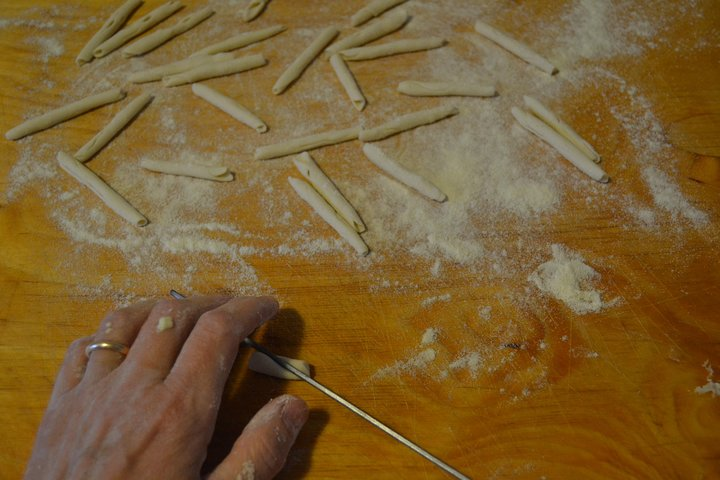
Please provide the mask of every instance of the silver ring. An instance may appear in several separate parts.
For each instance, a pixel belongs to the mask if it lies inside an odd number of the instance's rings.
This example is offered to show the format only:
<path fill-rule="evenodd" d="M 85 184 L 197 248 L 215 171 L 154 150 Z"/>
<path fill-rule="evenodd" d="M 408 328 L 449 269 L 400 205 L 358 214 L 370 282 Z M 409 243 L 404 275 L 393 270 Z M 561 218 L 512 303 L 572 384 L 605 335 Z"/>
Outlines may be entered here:
<path fill-rule="evenodd" d="M 85 348 L 85 355 L 89 358 L 92 353 L 97 350 L 110 350 L 118 353 L 124 356 L 129 352 L 129 347 L 121 343 L 107 342 L 101 341 L 103 342 L 96 342 L 89 345 Z"/>

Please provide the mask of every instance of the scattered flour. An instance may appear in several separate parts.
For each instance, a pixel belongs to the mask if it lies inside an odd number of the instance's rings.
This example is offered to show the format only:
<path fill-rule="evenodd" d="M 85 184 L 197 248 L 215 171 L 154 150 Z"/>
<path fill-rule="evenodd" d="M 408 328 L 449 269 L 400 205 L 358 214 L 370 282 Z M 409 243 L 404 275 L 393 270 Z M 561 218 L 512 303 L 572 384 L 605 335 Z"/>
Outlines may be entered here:
<path fill-rule="evenodd" d="M 695 388 L 695 393 L 699 394 L 699 395 L 707 393 L 711 394 L 713 398 L 720 395 L 720 383 L 714 381 L 713 378 L 714 372 L 709 360 L 708 358 L 703 365 L 708 374 L 706 379 L 707 383 L 703 386 Z"/>
<path fill-rule="evenodd" d="M 438 337 L 438 329 L 430 327 L 426 330 L 423 335 L 421 341 L 421 345 L 426 345 L 431 344 L 436 342 Z"/>
<path fill-rule="evenodd" d="M 673 182 L 669 176 L 656 167 L 652 166 L 648 166 L 642 171 L 643 178 L 647 184 L 651 192 L 656 205 L 670 213 L 674 221 L 681 217 L 691 222 L 694 226 L 699 227 L 707 225 L 709 221 L 708 215 L 691 205 L 689 201 L 681 193 L 677 184 Z"/>
<path fill-rule="evenodd" d="M 452 299 L 451 294 L 447 293 L 449 294 L 445 294 L 437 296 L 429 297 L 421 301 L 421 305 L 424 309 L 436 303 L 441 302 L 448 302 Z"/>

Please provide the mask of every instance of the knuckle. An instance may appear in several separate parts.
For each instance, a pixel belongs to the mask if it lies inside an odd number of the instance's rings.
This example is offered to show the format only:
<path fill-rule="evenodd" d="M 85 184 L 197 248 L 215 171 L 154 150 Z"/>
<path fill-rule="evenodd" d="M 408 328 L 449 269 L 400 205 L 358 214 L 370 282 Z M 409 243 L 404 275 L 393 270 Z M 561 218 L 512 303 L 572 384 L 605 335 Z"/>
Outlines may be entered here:
<path fill-rule="evenodd" d="M 80 351 L 84 352 L 85 348 L 92 339 L 92 337 L 84 337 L 73 340 L 68 348 L 68 354 L 72 355 L 77 353 Z"/>
<path fill-rule="evenodd" d="M 228 312 L 216 309 L 203 313 L 200 317 L 198 323 L 209 335 L 216 336 L 226 335 L 230 333 L 234 330 L 232 327 L 234 323 L 232 315 Z"/>
<path fill-rule="evenodd" d="M 173 299 L 163 299 L 158 301 L 155 305 L 152 310 L 152 315 L 169 316 L 174 316 L 182 312 L 185 302 L 181 300 Z"/>

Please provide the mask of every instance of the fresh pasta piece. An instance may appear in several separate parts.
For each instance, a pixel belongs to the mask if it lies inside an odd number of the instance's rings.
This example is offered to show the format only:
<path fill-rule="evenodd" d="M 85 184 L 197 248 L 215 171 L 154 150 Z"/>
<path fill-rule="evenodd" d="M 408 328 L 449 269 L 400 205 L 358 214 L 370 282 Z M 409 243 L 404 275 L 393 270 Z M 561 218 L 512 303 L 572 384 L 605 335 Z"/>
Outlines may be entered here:
<path fill-rule="evenodd" d="M 344 59 L 351 61 L 357 61 L 374 59 L 394 55 L 414 52 L 438 48 L 445 45 L 445 40 L 438 37 L 427 37 L 429 38 L 410 39 L 400 40 L 377 45 L 359 47 L 341 51 L 340 53 Z"/>
<path fill-rule="evenodd" d="M 88 161 L 107 144 L 127 125 L 142 111 L 153 98 L 153 95 L 149 93 L 143 93 L 131 101 L 128 105 L 115 115 L 109 123 L 88 142 L 73 155 L 77 160 L 84 163 Z"/>
<path fill-rule="evenodd" d="M 185 176 L 208 180 L 223 182 L 233 181 L 234 177 L 227 167 L 219 166 L 212 166 L 193 164 L 188 164 L 166 161 L 147 159 L 143 159 L 140 163 L 141 167 L 155 172 L 181 176 Z"/>
<path fill-rule="evenodd" d="M 337 53 L 344 50 L 363 45 L 389 34 L 401 28 L 407 21 L 409 17 L 407 11 L 401 9 L 391 13 L 366 27 L 338 41 L 327 48 L 327 52 L 331 54 Z"/>
<path fill-rule="evenodd" d="M 248 368 L 255 372 L 287 380 L 302 380 L 297 375 L 279 365 L 272 359 L 268 356 L 258 351 L 254 351 L 251 356 L 248 363 Z M 294 359 L 278 355 L 276 357 L 307 375 L 311 377 L 311 367 L 309 363 L 303 360 Z"/>
<path fill-rule="evenodd" d="M 311 43 L 290 65 L 280 76 L 272 88 L 272 92 L 277 95 L 282 93 L 292 83 L 299 78 L 302 73 L 333 39 L 338 35 L 339 31 L 333 27 L 326 27 Z"/>
<path fill-rule="evenodd" d="M 76 64 L 81 65 L 90 62 L 94 59 L 93 51 L 96 47 L 109 38 L 119 30 L 131 15 L 143 2 L 143 0 L 128 0 L 114 11 L 101 27 L 82 49 L 76 58 Z"/>
<path fill-rule="evenodd" d="M 207 79 L 238 73 L 263 66 L 268 63 L 262 54 L 256 54 L 250 56 L 233 59 L 227 61 L 221 62 L 204 63 L 192 69 L 176 74 L 164 77 L 162 81 L 164 86 L 169 87 L 182 85 L 196 82 Z"/>
<path fill-rule="evenodd" d="M 261 30 L 246 32 L 216 43 L 210 45 L 192 54 L 191 57 L 199 55 L 208 55 L 235 50 L 246 46 L 272 37 L 286 30 L 286 26 L 276 25 Z"/>
<path fill-rule="evenodd" d="M 306 202 L 339 234 L 361 255 L 366 255 L 370 252 L 368 247 L 360 236 L 326 201 L 311 185 L 304 181 L 293 177 L 288 177 L 288 181 L 299 196 Z"/>
<path fill-rule="evenodd" d="M 146 217 L 136 210 L 132 205 L 88 168 L 83 164 L 69 155 L 63 152 L 58 152 L 57 159 L 61 167 L 81 184 L 86 186 L 92 191 L 110 208 L 120 216 L 134 225 L 140 227 L 145 226 L 149 223 Z"/>
<path fill-rule="evenodd" d="M 267 125 L 259 118 L 246 108 L 233 99 L 222 94 L 211 88 L 201 84 L 195 83 L 192 86 L 193 93 L 204 100 L 223 111 L 242 123 L 254 129 L 259 133 L 263 133 L 268 131 Z"/>
<path fill-rule="evenodd" d="M 403 81 L 398 86 L 398 92 L 411 96 L 461 96 L 488 97 L 496 95 L 496 88 L 492 85 L 486 85 L 469 82 L 432 82 L 410 81 Z"/>
<path fill-rule="evenodd" d="M 350 98 L 353 105 L 358 111 L 362 111 L 366 107 L 367 102 L 357 83 L 357 82 L 352 73 L 349 69 L 346 63 L 339 54 L 333 54 L 330 59 L 330 62 L 341 84 Z"/>
<path fill-rule="evenodd" d="M 28 120 L 6 132 L 5 137 L 9 140 L 17 140 L 26 136 L 49 128 L 99 107 L 104 105 L 122 100 L 126 96 L 126 92 L 120 89 L 115 88 L 104 92 L 87 97 Z"/>
<path fill-rule="evenodd" d="M 211 8 L 205 7 L 186 16 L 172 26 L 158 30 L 150 34 L 131 44 L 122 51 L 124 57 L 129 57 L 142 55 L 151 51 L 175 37 L 184 33 L 191 29 L 210 17 L 215 13 Z"/>
<path fill-rule="evenodd" d="M 540 102 L 532 97 L 528 96 L 524 96 L 524 101 L 529 110 L 539 118 L 549 125 L 568 140 L 593 161 L 599 163 L 601 158 L 595 149 L 567 124 Z"/>
<path fill-rule="evenodd" d="M 372 18 L 380 15 L 391 8 L 402 3 L 407 0 L 373 0 L 354 14 L 351 18 L 351 26 L 356 27 L 363 24 Z"/>
<path fill-rule="evenodd" d="M 513 115 L 520 125 L 552 146 L 564 157 L 584 173 L 594 180 L 603 183 L 609 182 L 610 178 L 603 169 L 584 154 L 572 143 L 551 127 L 533 115 L 517 108 L 513 107 L 511 111 Z"/>
<path fill-rule="evenodd" d="M 364 232 L 367 228 L 354 208 L 333 183 L 318 166 L 308 152 L 304 152 L 292 161 L 298 170 L 325 199 L 346 222 L 350 225 L 359 233 Z"/>
<path fill-rule="evenodd" d="M 212 63 L 225 62 L 234 58 L 231 53 L 220 53 L 213 55 L 200 55 L 168 64 L 162 65 L 134 73 L 129 76 L 128 80 L 133 83 L 143 83 L 156 81 L 160 80 L 164 77 L 184 72 L 205 64 Z"/>
<path fill-rule="evenodd" d="M 417 174 L 405 168 L 383 153 L 377 146 L 369 144 L 363 144 L 363 151 L 366 157 L 373 163 L 394 178 L 405 185 L 414 189 L 425 196 L 437 202 L 443 202 L 447 200 L 447 196 L 428 180 Z"/>
<path fill-rule="evenodd" d="M 183 7 L 179 0 L 171 0 L 153 10 L 146 15 L 119 31 L 96 47 L 93 51 L 94 57 L 99 58 L 103 57 L 111 53 L 129 41 L 158 24 L 175 13 Z"/>
<path fill-rule="evenodd" d="M 346 142 L 352 140 L 357 139 L 360 132 L 360 127 L 352 127 L 347 129 L 323 132 L 287 141 L 282 143 L 263 146 L 256 148 L 254 156 L 255 160 L 264 160 L 276 158 L 301 152 L 325 146 Z"/>
<path fill-rule="evenodd" d="M 361 131 L 358 138 L 363 142 L 370 142 L 380 140 L 404 131 L 412 129 L 422 125 L 430 124 L 445 118 L 459 113 L 458 109 L 453 106 L 442 106 L 436 108 L 419 111 L 404 115 L 373 128 Z"/>
<path fill-rule="evenodd" d="M 526 45 L 510 37 L 504 33 L 478 20 L 475 25 L 475 30 L 479 33 L 502 47 L 525 61 L 552 75 L 558 72 L 556 67 L 549 61 L 531 49 Z"/>
<path fill-rule="evenodd" d="M 270 0 L 250 0 L 243 14 L 243 18 L 245 22 L 249 22 L 253 20 L 259 16 L 263 12 Z"/>

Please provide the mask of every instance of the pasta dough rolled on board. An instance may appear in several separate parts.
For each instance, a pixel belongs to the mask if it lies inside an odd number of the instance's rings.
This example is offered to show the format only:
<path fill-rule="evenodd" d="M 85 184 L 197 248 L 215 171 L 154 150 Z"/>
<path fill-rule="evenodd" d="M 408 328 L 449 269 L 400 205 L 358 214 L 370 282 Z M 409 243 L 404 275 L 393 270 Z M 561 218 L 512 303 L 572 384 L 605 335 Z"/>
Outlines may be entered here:
<path fill-rule="evenodd" d="M 382 152 L 377 146 L 369 144 L 363 144 L 363 150 L 364 154 L 369 160 L 388 174 L 403 184 L 414 189 L 423 195 L 437 202 L 443 202 L 447 200 L 447 196 L 428 180 L 402 166 Z"/>
<path fill-rule="evenodd" d="M 169 87 L 182 85 L 212 78 L 234 74 L 263 66 L 268 63 L 262 54 L 250 55 L 252 56 L 243 57 L 222 62 L 215 62 L 202 64 L 190 70 L 169 76 L 163 77 L 162 81 L 164 86 Z"/>
<path fill-rule="evenodd" d="M 111 121 L 88 142 L 77 151 L 73 156 L 79 161 L 84 163 L 88 161 L 107 144 L 127 125 L 148 105 L 153 98 L 153 95 L 149 93 L 143 93 L 131 101 L 128 105 L 115 115 Z"/>
<path fill-rule="evenodd" d="M 211 8 L 206 7 L 196 11 L 189 15 L 184 17 L 177 23 L 169 27 L 158 30 L 150 34 L 131 44 L 122 51 L 124 57 L 129 57 L 142 55 L 151 51 L 175 37 L 184 33 L 191 29 L 210 17 L 215 13 Z"/>
<path fill-rule="evenodd" d="M 427 37 L 429 38 L 410 39 L 400 40 L 377 45 L 360 47 L 344 50 L 340 52 L 344 59 L 351 61 L 357 61 L 374 59 L 389 56 L 438 48 L 444 46 L 446 42 L 443 38 L 435 37 Z"/>
<path fill-rule="evenodd" d="M 96 47 L 93 51 L 94 57 L 100 58 L 105 56 L 119 48 L 130 40 L 150 29 L 175 13 L 184 6 L 177 0 L 171 0 L 153 10 L 146 15 L 119 31 Z"/>
<path fill-rule="evenodd" d="M 475 25 L 475 30 L 479 33 L 520 58 L 529 63 L 552 75 L 558 72 L 557 68 L 549 61 L 526 45 L 510 37 L 504 33 L 478 20 Z"/>
<path fill-rule="evenodd" d="M 594 180 L 603 183 L 609 182 L 610 178 L 603 169 L 584 154 L 572 143 L 548 125 L 538 118 L 513 106 L 511 112 L 520 125 L 552 146 L 564 157 L 584 173 Z"/>
<path fill-rule="evenodd" d="M 243 18 L 245 22 L 249 22 L 253 20 L 259 16 L 263 12 L 270 0 L 250 0 L 243 13 Z"/>
<path fill-rule="evenodd" d="M 260 133 L 268 132 L 268 126 L 259 118 L 249 110 L 233 99 L 222 94 L 211 88 L 204 85 L 195 83 L 192 86 L 193 93 L 207 102 L 231 116 L 242 123 L 254 129 Z"/>
<path fill-rule="evenodd" d="M 181 176 L 185 176 L 208 180 L 223 182 L 233 181 L 234 177 L 227 167 L 219 166 L 212 166 L 193 164 L 188 164 L 166 161 L 143 159 L 140 163 L 141 167 L 155 172 Z"/>
<path fill-rule="evenodd" d="M 363 45 L 387 35 L 401 28 L 407 21 L 409 17 L 408 12 L 402 9 L 391 13 L 368 26 L 338 41 L 327 48 L 327 52 L 331 54 L 337 53 L 343 50 Z"/>
<path fill-rule="evenodd" d="M 9 140 L 16 140 L 39 131 L 44 130 L 64 122 L 101 106 L 121 100 L 126 97 L 126 92 L 120 89 L 115 88 L 101 93 L 84 98 L 48 112 L 37 117 L 32 118 L 6 132 L 5 137 Z"/>
<path fill-rule="evenodd" d="M 410 81 L 403 81 L 398 86 L 398 92 L 411 96 L 459 96 L 488 97 L 496 95 L 496 88 L 492 85 L 485 85 L 468 82 L 432 82 Z"/>
<path fill-rule="evenodd" d="M 357 11 L 351 18 L 351 25 L 355 27 L 363 24 L 372 18 L 380 15 L 391 8 L 402 3 L 407 0 L 373 0 L 364 7 Z"/>
<path fill-rule="evenodd" d="M 277 144 L 268 145 L 256 148 L 254 156 L 255 160 L 265 160 L 293 154 L 325 146 L 346 142 L 352 140 L 357 139 L 360 132 L 360 127 L 352 127 L 347 129 L 323 132 L 298 138 Z"/>
<path fill-rule="evenodd" d="M 350 98 L 353 105 L 358 111 L 362 111 L 366 107 L 367 102 L 357 83 L 357 82 L 352 73 L 349 69 L 346 63 L 339 54 L 333 54 L 330 59 L 330 62 L 341 84 Z"/>
<path fill-rule="evenodd" d="M 79 182 L 87 187 L 101 199 L 106 205 L 120 216 L 134 225 L 142 227 L 149 223 L 147 219 L 119 194 L 82 163 L 64 152 L 58 152 L 57 159 L 62 168 Z"/>
<path fill-rule="evenodd" d="M 311 43 L 287 68 L 276 81 L 272 88 L 272 92 L 277 95 L 281 94 L 292 83 L 300 77 L 303 72 L 312 62 L 338 34 L 340 32 L 334 27 L 326 27 Z"/>
<path fill-rule="evenodd" d="M 304 181 L 293 177 L 288 177 L 288 181 L 299 196 L 312 207 L 318 215 L 322 218 L 355 249 L 357 253 L 363 256 L 369 254 L 369 249 L 358 233 L 341 217 L 311 185 Z"/>
<path fill-rule="evenodd" d="M 553 128 L 572 143 L 589 158 L 598 164 L 601 158 L 597 151 L 573 129 L 539 101 L 529 96 L 524 96 L 524 102 L 530 111 Z"/>
<path fill-rule="evenodd" d="M 331 180 L 319 167 L 308 152 L 304 152 L 292 161 L 298 170 L 326 200 L 348 224 L 352 226 L 359 234 L 366 230 L 366 226 L 355 209 L 343 195 Z"/>
<path fill-rule="evenodd" d="M 164 77 L 184 72 L 205 64 L 224 62 L 234 59 L 233 55 L 229 53 L 219 53 L 214 55 L 200 55 L 175 62 L 155 67 L 145 70 L 133 73 L 128 77 L 128 81 L 135 83 L 143 83 L 156 81 L 160 80 Z"/>
<path fill-rule="evenodd" d="M 82 49 L 76 58 L 76 64 L 81 65 L 90 62 L 94 59 L 93 51 L 96 47 L 109 38 L 120 29 L 130 16 L 143 2 L 143 0 L 128 0 L 114 11 L 101 27 Z"/>
<path fill-rule="evenodd" d="M 282 367 L 266 355 L 258 351 L 254 351 L 251 356 L 248 363 L 248 368 L 253 371 L 278 378 L 290 380 L 302 380 L 298 376 Z M 303 360 L 294 359 L 278 355 L 274 355 L 309 376 L 311 376 L 311 367 L 309 363 Z"/>
<path fill-rule="evenodd" d="M 410 113 L 389 121 L 379 126 L 361 131 L 358 137 L 362 142 L 370 142 L 380 140 L 404 131 L 409 130 L 424 125 L 433 123 L 445 118 L 459 113 L 458 109 L 453 106 L 442 106 L 434 108 Z"/>
<path fill-rule="evenodd" d="M 222 52 L 225 52 L 241 48 L 251 44 L 256 43 L 274 36 L 286 30 L 286 26 L 276 25 L 260 30 L 247 32 L 231 37 L 227 39 L 210 45 L 192 54 L 191 57 L 199 55 L 209 55 Z"/>

